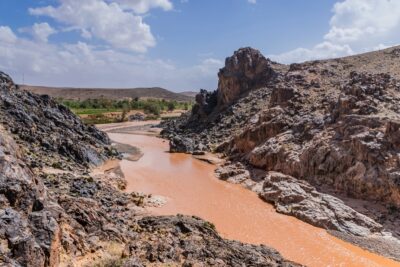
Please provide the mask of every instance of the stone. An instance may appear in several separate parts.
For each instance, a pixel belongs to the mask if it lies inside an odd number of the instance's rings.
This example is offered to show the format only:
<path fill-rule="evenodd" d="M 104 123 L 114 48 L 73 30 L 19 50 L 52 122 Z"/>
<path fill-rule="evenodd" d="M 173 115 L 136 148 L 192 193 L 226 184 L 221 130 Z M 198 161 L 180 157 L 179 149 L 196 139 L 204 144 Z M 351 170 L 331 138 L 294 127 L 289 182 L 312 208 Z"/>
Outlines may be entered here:
<path fill-rule="evenodd" d="M 175 153 L 192 153 L 194 149 L 194 143 L 191 139 L 187 138 L 182 138 L 178 136 L 176 136 L 170 140 L 170 152 Z"/>
<path fill-rule="evenodd" d="M 136 113 L 134 114 L 129 116 L 128 119 L 130 121 L 144 121 L 146 117 L 145 114 L 141 113 Z"/>
<path fill-rule="evenodd" d="M 343 201 L 329 195 L 320 193 L 312 186 L 306 182 L 298 180 L 290 176 L 275 172 L 269 172 L 266 177 L 263 186 L 263 190 L 260 196 L 265 200 L 274 204 L 278 212 L 285 214 L 294 216 L 303 220 L 313 225 L 323 228 L 342 232 L 357 236 L 362 236 L 366 237 L 375 234 L 382 234 L 383 229 L 382 225 L 346 206 Z"/>

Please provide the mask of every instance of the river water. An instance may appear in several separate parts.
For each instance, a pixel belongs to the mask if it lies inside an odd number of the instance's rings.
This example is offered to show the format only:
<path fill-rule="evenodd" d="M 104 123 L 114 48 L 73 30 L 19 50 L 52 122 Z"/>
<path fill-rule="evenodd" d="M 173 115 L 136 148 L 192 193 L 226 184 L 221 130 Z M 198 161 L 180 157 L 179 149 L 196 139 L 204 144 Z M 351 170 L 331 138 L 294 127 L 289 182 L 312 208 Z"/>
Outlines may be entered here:
<path fill-rule="evenodd" d="M 277 249 L 285 258 L 310 266 L 400 266 L 400 264 L 396 262 L 366 251 L 329 235 L 325 230 L 311 226 L 293 217 L 278 214 L 271 205 L 264 202 L 254 193 L 240 186 L 218 180 L 214 175 L 215 166 L 198 160 L 187 154 L 168 154 L 168 142 L 153 136 L 111 133 L 110 138 L 114 141 L 139 147 L 145 155 L 139 161 L 135 162 L 125 160 L 121 161 L 121 168 L 128 182 L 127 190 L 162 196 L 166 197 L 167 202 L 162 208 L 151 208 L 150 213 L 157 215 L 172 215 L 181 214 L 198 216 L 213 223 L 221 235 L 225 238 L 237 240 L 248 243 L 263 244 Z"/>

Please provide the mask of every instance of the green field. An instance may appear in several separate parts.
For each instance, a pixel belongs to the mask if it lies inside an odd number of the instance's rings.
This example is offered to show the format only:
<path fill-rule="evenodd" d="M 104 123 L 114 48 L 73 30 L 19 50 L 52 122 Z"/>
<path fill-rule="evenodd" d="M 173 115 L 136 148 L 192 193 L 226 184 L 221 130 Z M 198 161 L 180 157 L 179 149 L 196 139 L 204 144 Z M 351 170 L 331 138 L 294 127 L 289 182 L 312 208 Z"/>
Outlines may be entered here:
<path fill-rule="evenodd" d="M 124 111 L 122 109 L 114 108 L 109 109 L 105 108 L 94 109 L 92 108 L 82 108 L 84 109 L 76 108 L 72 108 L 71 111 L 75 113 L 77 115 L 95 115 L 107 113 L 112 112 L 120 112 Z"/>
<path fill-rule="evenodd" d="M 170 111 L 171 112 L 177 109 L 182 110 L 189 110 L 193 107 L 193 102 L 183 102 L 154 99 L 147 99 L 143 100 L 139 99 L 127 99 L 121 100 L 99 99 L 74 100 L 56 99 L 59 103 L 64 105 L 77 115 L 81 117 L 84 122 L 88 124 L 101 124 L 127 121 L 127 115 L 130 111 L 135 110 L 141 111 L 146 114 L 147 119 L 159 119 L 161 114 L 166 111 Z M 109 116 L 113 112 L 121 113 L 117 116 Z"/>

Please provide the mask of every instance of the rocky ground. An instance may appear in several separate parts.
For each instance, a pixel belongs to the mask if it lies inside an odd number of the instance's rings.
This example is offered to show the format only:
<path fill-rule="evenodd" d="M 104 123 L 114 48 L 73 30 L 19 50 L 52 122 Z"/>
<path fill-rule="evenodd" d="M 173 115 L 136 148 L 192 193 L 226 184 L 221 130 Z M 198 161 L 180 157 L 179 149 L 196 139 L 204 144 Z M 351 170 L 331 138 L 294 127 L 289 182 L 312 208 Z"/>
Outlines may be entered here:
<path fill-rule="evenodd" d="M 399 147 L 400 110 L 398 105 L 400 98 L 400 81 L 399 46 L 388 49 L 346 58 L 306 62 L 301 64 L 283 65 L 265 58 L 259 51 L 243 47 L 226 60 L 225 67 L 220 70 L 218 90 L 211 92 L 203 91 L 196 96 L 196 104 L 191 114 L 187 114 L 179 119 L 163 123 L 163 136 L 170 139 L 171 151 L 200 154 L 203 150 L 223 153 L 229 162 L 217 171 L 221 179 L 243 184 L 260 194 L 261 198 L 273 203 L 279 212 L 295 216 L 314 225 L 338 232 L 344 238 L 372 250 L 399 260 L 400 198 L 399 172 L 400 168 Z M 388 244 L 389 250 L 378 248 L 371 244 L 373 238 Z"/>
<path fill-rule="evenodd" d="M 39 96 L 19 89 L 5 73 L 0 73 L 0 266 L 7 266 L 158 266 L 162 265 L 177 266 L 259 266 L 297 266 L 297 264 L 286 261 L 275 250 L 260 246 L 253 246 L 222 239 L 214 229 L 213 225 L 198 218 L 178 216 L 174 217 L 145 217 L 143 206 L 151 202 L 150 196 L 124 193 L 125 181 L 120 170 L 108 166 L 108 160 L 122 156 L 112 144 L 106 135 L 94 127 L 85 125 L 67 109 L 46 96 Z M 126 148 L 122 153 L 139 155 L 140 151 L 134 148 Z M 94 170 L 94 166 L 106 163 L 102 168 Z"/>

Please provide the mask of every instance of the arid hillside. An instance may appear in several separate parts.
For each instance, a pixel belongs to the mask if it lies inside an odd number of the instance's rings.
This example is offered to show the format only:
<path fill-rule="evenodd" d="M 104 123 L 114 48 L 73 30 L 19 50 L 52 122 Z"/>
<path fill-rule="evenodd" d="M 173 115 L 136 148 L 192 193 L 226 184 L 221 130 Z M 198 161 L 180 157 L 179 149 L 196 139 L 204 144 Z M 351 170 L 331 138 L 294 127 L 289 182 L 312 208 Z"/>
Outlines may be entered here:
<path fill-rule="evenodd" d="M 194 99 L 194 97 L 198 94 L 198 90 L 197 92 L 193 91 L 183 91 L 185 92 L 181 92 L 180 94 L 191 97 Z"/>
<path fill-rule="evenodd" d="M 20 85 L 20 88 L 37 94 L 44 95 L 48 95 L 54 98 L 59 98 L 75 100 L 97 99 L 102 98 L 114 100 L 118 100 L 126 98 L 150 98 L 170 100 L 181 101 L 193 101 L 194 99 L 192 96 L 184 94 L 171 92 L 169 90 L 157 87 L 149 88 L 139 88 L 125 89 L 109 88 L 105 89 L 95 88 L 73 88 L 51 87 L 36 86 L 24 85 Z"/>
<path fill-rule="evenodd" d="M 250 48 L 242 48 L 226 59 L 225 66 L 219 73 L 218 90 L 209 93 L 204 90 L 196 96 L 196 104 L 190 114 L 164 124 L 164 136 L 170 139 L 171 151 L 199 154 L 209 150 L 222 153 L 229 161 L 216 172 L 221 179 L 242 184 L 258 193 L 263 200 L 273 203 L 279 212 L 297 217 L 316 226 L 331 230 L 345 239 L 358 243 L 367 248 L 395 258 L 400 259 L 400 244 L 397 239 L 400 235 L 400 133 L 400 46 L 388 49 L 344 58 L 314 61 L 288 65 L 280 64 L 267 59 L 257 50 Z M 386 238 L 387 232 L 395 243 L 382 250 L 380 237 Z"/>

